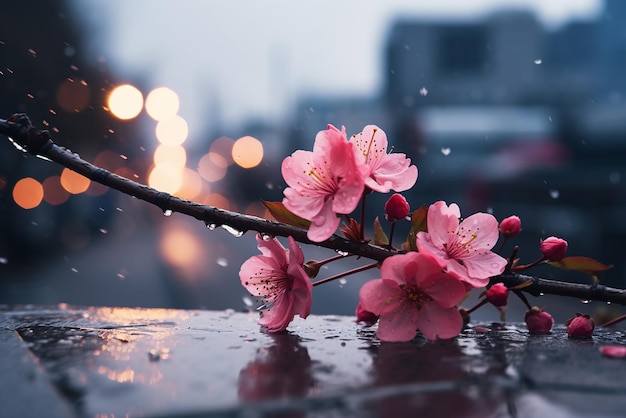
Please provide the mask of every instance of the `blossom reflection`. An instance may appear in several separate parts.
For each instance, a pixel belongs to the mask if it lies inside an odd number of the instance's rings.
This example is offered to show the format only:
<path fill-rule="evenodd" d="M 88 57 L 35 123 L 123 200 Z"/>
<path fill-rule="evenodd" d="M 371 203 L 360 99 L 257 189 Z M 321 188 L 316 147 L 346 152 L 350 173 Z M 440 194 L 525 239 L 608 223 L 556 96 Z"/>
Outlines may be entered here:
<path fill-rule="evenodd" d="M 261 348 L 257 351 L 255 360 L 249 363 L 240 371 L 238 381 L 238 395 L 241 400 L 249 402 L 255 402 L 273 399 L 288 398 L 297 398 L 306 396 L 314 383 L 311 371 L 311 359 L 307 349 L 300 345 L 300 340 L 298 336 L 285 333 L 271 335 L 273 345 Z"/>

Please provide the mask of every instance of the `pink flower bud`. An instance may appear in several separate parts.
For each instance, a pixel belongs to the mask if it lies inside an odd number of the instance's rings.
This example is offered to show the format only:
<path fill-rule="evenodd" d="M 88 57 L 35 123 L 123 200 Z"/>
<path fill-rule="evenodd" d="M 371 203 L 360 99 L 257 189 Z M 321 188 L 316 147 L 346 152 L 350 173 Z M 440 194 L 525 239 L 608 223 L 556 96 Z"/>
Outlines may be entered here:
<path fill-rule="evenodd" d="M 587 315 L 576 313 L 576 317 L 570 318 L 567 322 L 567 331 L 568 337 L 572 338 L 583 339 L 591 338 L 595 327 L 595 322 Z"/>
<path fill-rule="evenodd" d="M 505 237 L 509 238 L 515 236 L 519 234 L 521 230 L 521 219 L 517 216 L 513 215 L 504 219 L 500 222 L 499 229 Z"/>
<path fill-rule="evenodd" d="M 496 307 L 503 307 L 507 305 L 508 297 L 508 288 L 502 283 L 496 283 L 489 288 L 486 292 L 485 295 L 487 299 L 490 303 Z"/>
<path fill-rule="evenodd" d="M 567 250 L 568 244 L 565 240 L 553 236 L 541 241 L 540 248 L 544 258 L 550 261 L 559 261 L 563 259 Z"/>
<path fill-rule="evenodd" d="M 543 308 L 537 307 L 535 306 L 526 312 L 525 317 L 525 321 L 527 325 L 528 329 L 531 334 L 548 334 L 550 331 L 554 323 L 554 319 L 549 313 L 544 311 Z"/>
<path fill-rule="evenodd" d="M 378 321 L 379 317 L 373 313 L 364 309 L 359 302 L 356 311 L 357 323 L 362 323 L 367 326 L 372 326 Z"/>
<path fill-rule="evenodd" d="M 409 204 L 402 194 L 395 193 L 388 199 L 384 206 L 386 214 L 386 219 L 390 222 L 394 222 L 398 220 L 406 218 L 410 212 L 410 208 Z"/>

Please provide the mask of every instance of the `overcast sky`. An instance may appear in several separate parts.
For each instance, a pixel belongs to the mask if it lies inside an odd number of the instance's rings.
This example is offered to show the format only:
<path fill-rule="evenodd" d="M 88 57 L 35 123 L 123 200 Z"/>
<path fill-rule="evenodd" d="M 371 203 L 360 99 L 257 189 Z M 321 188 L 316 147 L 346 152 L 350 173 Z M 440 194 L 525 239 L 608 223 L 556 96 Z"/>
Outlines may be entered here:
<path fill-rule="evenodd" d="M 475 19 L 499 9 L 513 7 L 533 10 L 544 24 L 554 27 L 569 19 L 589 19 L 598 15 L 602 4 L 600 0 L 441 0 L 434 1 L 394 0 L 365 2 L 354 0 L 328 0 L 306 1 L 274 0 L 253 1 L 245 0 L 222 1 L 184 0 L 180 1 L 158 0 L 114 0 L 86 2 L 75 0 L 81 16 L 91 26 L 92 50 L 97 56 L 104 56 L 117 73 L 132 80 L 142 79 L 152 86 L 166 85 L 177 91 L 181 98 L 181 113 L 189 122 L 191 128 L 203 129 L 214 117 L 215 105 L 219 102 L 219 116 L 227 125 L 239 123 L 250 116 L 273 117 L 280 116 L 301 92 L 316 92 L 327 94 L 374 94 L 381 84 L 381 53 L 390 24 L 396 17 L 412 17 L 426 19 Z"/>

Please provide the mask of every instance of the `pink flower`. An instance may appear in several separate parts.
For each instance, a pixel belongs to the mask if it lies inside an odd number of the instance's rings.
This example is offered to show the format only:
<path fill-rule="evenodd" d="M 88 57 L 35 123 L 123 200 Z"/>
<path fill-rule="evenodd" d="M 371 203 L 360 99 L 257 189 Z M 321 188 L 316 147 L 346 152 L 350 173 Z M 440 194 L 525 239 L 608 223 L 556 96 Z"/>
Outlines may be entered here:
<path fill-rule="evenodd" d="M 356 208 L 364 190 L 364 181 L 368 174 L 368 168 L 362 163 L 357 162 L 353 144 L 347 141 L 344 127 L 341 131 L 329 124 L 328 129 L 317 134 L 312 152 L 299 150 L 283 160 L 282 167 L 282 174 L 289 187 L 284 190 L 283 205 L 294 214 L 311 221 L 307 236 L 313 241 L 320 242 L 329 238 L 336 230 L 340 221 L 336 214 L 349 214 Z"/>
<path fill-rule="evenodd" d="M 595 322 L 591 319 L 589 315 L 581 314 L 577 312 L 575 317 L 571 318 L 567 322 L 567 330 L 568 337 L 572 338 L 581 339 L 586 339 L 591 338 L 595 327 Z"/>
<path fill-rule="evenodd" d="M 518 216 L 512 215 L 502 220 L 500 223 L 499 229 L 505 237 L 510 238 L 516 236 L 520 233 L 521 229 L 521 221 Z"/>
<path fill-rule="evenodd" d="M 312 302 L 312 285 L 303 267 L 304 257 L 301 249 L 292 237 L 289 237 L 289 250 L 285 249 L 276 238 L 265 240 L 261 235 L 257 234 L 258 247 L 262 254 L 252 257 L 245 261 L 241 267 L 239 274 L 242 285 L 253 295 L 261 297 L 265 307 L 262 311 L 259 324 L 267 328 L 268 332 L 279 332 L 285 330 L 296 314 L 305 319 L 309 315 Z"/>
<path fill-rule="evenodd" d="M 535 306 L 531 309 L 527 311 L 524 318 L 527 325 L 528 329 L 531 334 L 548 334 L 550 331 L 554 323 L 554 320 L 552 316 L 541 308 Z"/>
<path fill-rule="evenodd" d="M 384 206 L 386 214 L 386 219 L 390 222 L 394 222 L 398 220 L 406 218 L 410 212 L 410 206 L 405 197 L 398 193 L 395 193 L 388 199 Z"/>
<path fill-rule="evenodd" d="M 398 192 L 408 190 L 415 184 L 418 174 L 417 166 L 410 165 L 411 161 L 405 154 L 397 153 L 387 153 L 387 149 L 388 143 L 386 133 L 381 129 L 374 125 L 367 125 L 361 133 L 352 136 L 350 142 L 355 145 L 355 150 L 359 159 L 365 162 L 370 169 L 369 177 L 365 181 L 365 185 L 371 189 L 383 193 L 387 193 L 392 189 Z"/>
<path fill-rule="evenodd" d="M 544 258 L 550 261 L 561 261 L 565 256 L 567 250 L 568 244 L 565 240 L 553 236 L 541 241 L 540 248 Z"/>
<path fill-rule="evenodd" d="M 429 207 L 427 218 L 428 232 L 418 232 L 416 244 L 419 251 L 432 254 L 445 261 L 445 270 L 461 278 L 467 285 L 477 288 L 486 286 L 489 281 L 489 277 L 498 275 L 503 272 L 507 262 L 504 258 L 492 252 L 491 249 L 498 240 L 498 222 L 492 215 L 484 213 L 477 213 L 464 220 L 459 224 L 460 211 L 458 206 L 453 203 L 448 207 L 444 201 L 438 201 Z"/>
<path fill-rule="evenodd" d="M 626 346 L 610 345 L 604 345 L 599 348 L 599 350 L 603 355 L 614 358 L 626 358 Z"/>
<path fill-rule="evenodd" d="M 453 338 L 459 334 L 463 325 L 463 320 L 456 306 L 466 295 L 465 285 L 458 278 L 443 272 L 441 261 L 430 255 L 414 252 L 391 256 L 384 260 L 381 269 L 381 278 L 364 283 L 360 291 L 359 298 L 362 309 L 380 316 L 377 332 L 378 338 L 384 341 L 409 341 L 415 337 L 416 330 L 420 330 L 425 337 L 431 340 Z"/>
<path fill-rule="evenodd" d="M 508 288 L 502 283 L 495 283 L 486 291 L 485 295 L 487 299 L 490 303 L 496 307 L 503 307 L 507 305 L 508 299 Z"/>

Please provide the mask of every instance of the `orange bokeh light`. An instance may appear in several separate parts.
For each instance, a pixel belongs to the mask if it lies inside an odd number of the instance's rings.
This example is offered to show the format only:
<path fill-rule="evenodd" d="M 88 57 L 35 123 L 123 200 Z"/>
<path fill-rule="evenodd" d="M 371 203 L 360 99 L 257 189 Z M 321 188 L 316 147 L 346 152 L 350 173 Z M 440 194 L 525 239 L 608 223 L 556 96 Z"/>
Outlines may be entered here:
<path fill-rule="evenodd" d="M 167 193 L 174 194 L 179 190 L 183 182 L 183 170 L 181 167 L 177 167 L 170 164 L 164 164 L 162 165 L 154 166 L 148 177 L 148 186 Z"/>
<path fill-rule="evenodd" d="M 70 79 L 66 79 L 57 87 L 56 98 L 59 105 L 62 109 L 68 112 L 79 112 L 83 110 L 88 106 L 91 96 L 91 92 L 86 83 L 77 82 Z"/>
<path fill-rule="evenodd" d="M 258 166 L 262 160 L 264 152 L 262 143 L 256 138 L 249 136 L 245 136 L 240 138 L 233 144 L 232 155 L 234 162 L 243 168 L 252 168 Z"/>
<path fill-rule="evenodd" d="M 180 197 L 180 198 L 192 201 L 196 200 L 199 197 L 203 190 L 203 183 L 202 179 L 198 173 L 188 168 L 184 168 L 181 186 L 176 193 L 176 196 Z"/>
<path fill-rule="evenodd" d="M 232 159 L 232 150 L 235 140 L 229 137 L 225 136 L 221 136 L 212 142 L 209 151 L 221 155 L 230 167 L 234 162 Z"/>
<path fill-rule="evenodd" d="M 16 183 L 13 189 L 13 199 L 19 206 L 25 209 L 31 209 L 37 207 L 43 199 L 44 195 L 44 189 L 42 183 L 32 178 L 28 177 L 20 180 Z"/>
<path fill-rule="evenodd" d="M 187 157 L 186 151 L 184 147 L 180 145 L 176 145 L 170 146 L 171 145 L 160 144 L 156 149 L 154 153 L 154 164 L 157 165 L 170 164 L 179 167 L 184 167 L 186 163 Z"/>
<path fill-rule="evenodd" d="M 180 103 L 178 96 L 174 91 L 166 87 L 160 87 L 154 89 L 147 95 L 145 105 L 146 110 L 149 116 L 158 121 L 166 120 L 176 115 L 179 109 Z"/>
<path fill-rule="evenodd" d="M 158 121 L 155 131 L 157 139 L 160 143 L 171 146 L 180 145 L 187 139 L 188 133 L 188 125 L 184 118 L 177 115 L 166 120 Z"/>
<path fill-rule="evenodd" d="M 65 190 L 72 194 L 79 194 L 84 192 L 88 189 L 91 182 L 90 180 L 82 175 L 75 172 L 67 168 L 64 168 L 61 174 L 60 179 L 61 184 Z"/>

